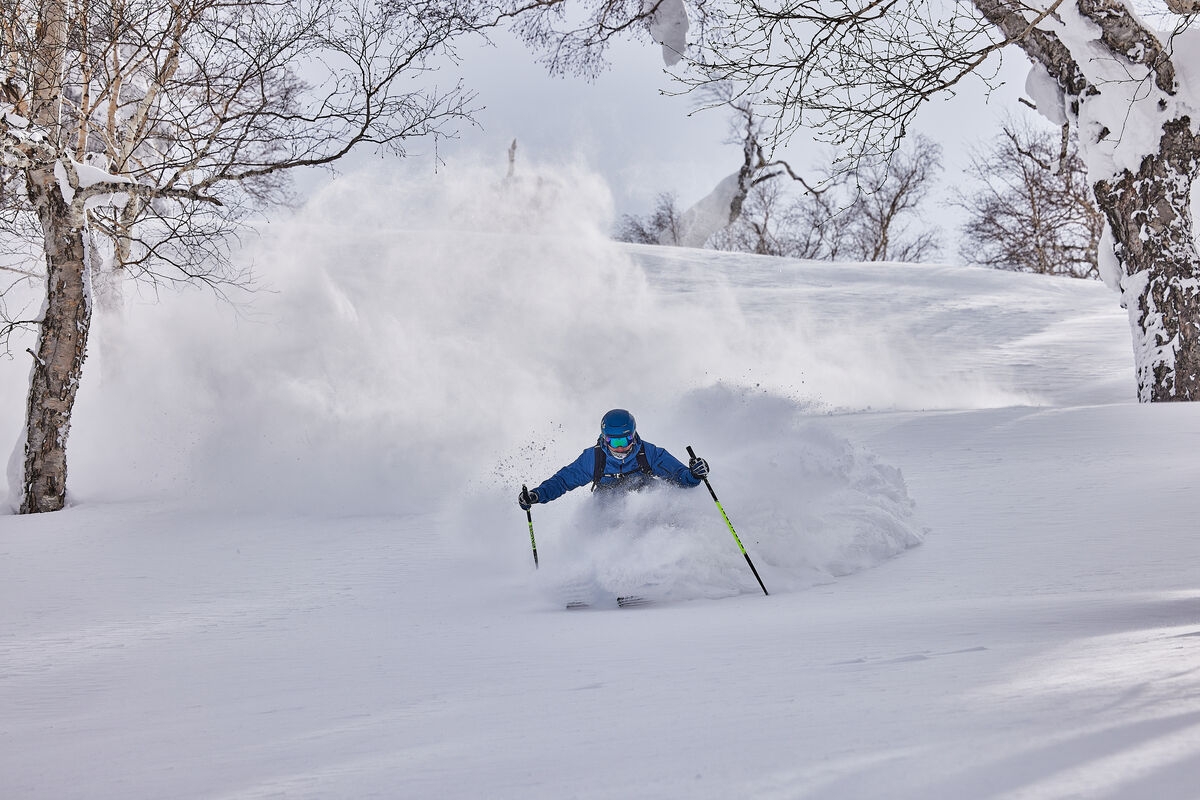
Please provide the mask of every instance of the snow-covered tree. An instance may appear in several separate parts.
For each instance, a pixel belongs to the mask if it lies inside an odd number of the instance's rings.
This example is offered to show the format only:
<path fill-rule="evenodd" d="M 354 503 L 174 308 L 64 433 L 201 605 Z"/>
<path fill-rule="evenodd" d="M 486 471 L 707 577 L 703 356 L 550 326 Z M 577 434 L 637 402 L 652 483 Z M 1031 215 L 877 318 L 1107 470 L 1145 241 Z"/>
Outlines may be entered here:
<path fill-rule="evenodd" d="M 791 167 L 782 162 L 766 163 L 759 147 L 746 148 L 748 167 L 724 180 L 718 190 L 680 216 L 675 209 L 672 195 L 662 195 L 654 212 L 648 218 L 628 217 L 620 239 L 653 243 L 702 245 L 729 251 L 835 261 L 922 261 L 937 254 L 940 228 L 930 223 L 923 207 L 941 169 L 941 147 L 924 136 L 908 141 L 892 159 L 862 159 L 845 172 L 824 165 L 813 169 L 813 184 L 797 178 Z M 691 234 L 695 238 L 686 242 L 679 231 Z M 670 198 L 670 206 L 664 206 L 662 198 Z"/>
<path fill-rule="evenodd" d="M 670 31 L 675 40 L 655 39 L 686 58 L 678 77 L 690 84 L 732 83 L 774 113 L 776 141 L 802 129 L 843 149 L 849 162 L 864 156 L 891 155 L 924 103 L 976 74 L 986 84 L 995 75 L 993 53 L 1019 48 L 1033 64 L 1027 86 L 1040 111 L 1055 123 L 1074 126 L 1091 187 L 1108 224 L 1100 255 L 1102 271 L 1128 310 L 1133 334 L 1138 397 L 1144 401 L 1200 400 L 1200 267 L 1190 206 L 1200 169 L 1200 35 L 1193 27 L 1200 8 L 1194 0 L 1166 0 L 1163 7 L 1146 0 L 979 0 L 932 4 L 921 0 L 837 0 L 822 3 L 737 0 L 669 0 L 625 3 L 604 0 L 538 0 L 524 27 L 532 42 L 547 44 L 552 67 L 592 69 L 611 38 L 629 30 Z M 585 10 L 555 19 L 568 2 Z M 679 30 L 687 31 L 687 48 L 679 47 Z M 678 24 L 681 13 L 693 24 Z"/>
<path fill-rule="evenodd" d="M 808 236 L 799 235 L 797 213 L 797 197 L 787 191 L 788 187 L 777 180 L 755 185 L 744 200 L 739 217 L 709 238 L 709 246 L 719 250 L 798 258 L 821 258 L 812 249 L 805 246 L 818 237 L 823 229 L 814 225 L 803 226 Z M 814 203 L 824 195 L 813 197 Z M 830 217 L 836 222 L 838 217 Z"/>
<path fill-rule="evenodd" d="M 713 238 L 714 247 L 765 254 L 836 261 L 922 261 L 938 253 L 940 228 L 930 223 L 923 207 L 941 169 L 940 146 L 925 137 L 918 137 L 907 144 L 890 159 L 862 159 L 845 172 L 825 166 L 816 170 L 817 184 L 799 191 L 783 183 L 763 184 L 755 189 L 745 203 L 739 219 Z"/>
<path fill-rule="evenodd" d="M 1200 173 L 1200 86 L 1189 84 L 1186 77 L 1200 64 L 1200 36 L 1190 28 L 1194 15 L 1166 19 L 1166 32 L 1157 31 L 1128 4 L 1112 0 L 1086 0 L 1057 4 L 1056 13 L 1033 25 L 1025 8 L 1011 3 L 977 0 L 976 5 L 989 21 L 1015 41 L 1035 63 L 1028 84 L 1040 109 L 1053 121 L 1077 126 L 1081 151 L 1098 204 L 1107 219 L 1106 243 L 1100 246 L 1101 267 L 1110 283 L 1120 290 L 1132 324 L 1139 397 L 1144 401 L 1200 400 L 1200 269 L 1191 210 L 1191 195 Z"/>
<path fill-rule="evenodd" d="M 1013 119 L 1004 124 L 1002 133 L 986 148 L 973 153 L 966 173 L 976 179 L 970 187 L 961 187 L 955 202 L 968 213 L 960 253 L 967 262 L 1001 269 L 1087 278 L 1099 278 L 1097 252 L 1105 218 L 1096 206 L 1076 142 Z"/>
<path fill-rule="evenodd" d="M 742 153 L 742 160 L 736 171 L 722 180 L 713 191 L 682 213 L 678 224 L 679 232 L 672 240 L 661 238 L 660 243 L 702 247 L 714 237 L 742 221 L 744 206 L 752 195 L 757 198 L 760 211 L 766 185 L 780 178 L 789 178 L 809 191 L 814 191 L 785 161 L 767 159 L 762 142 L 766 135 L 766 122 L 758 113 L 750 99 L 735 97 L 733 87 L 727 83 L 710 86 L 704 93 L 706 105 L 722 107 L 731 111 L 731 129 L 727 143 L 739 145 Z"/>
<path fill-rule="evenodd" d="M 409 139 L 436 135 L 468 114 L 469 96 L 457 85 L 437 92 L 418 82 L 457 36 L 477 27 L 462 4 L 432 0 L 382 5 L 335 0 L 260 2 L 256 0 L 0 0 L 0 236 L 21 238 L 34 221 L 41 263 L 5 266 L 45 276 L 45 302 L 40 314 L 4 322 L 1 333 L 23 323 L 37 330 L 25 428 L 18 446 L 15 490 L 23 513 L 61 509 L 65 501 L 67 439 L 91 329 L 94 284 L 106 271 L 156 281 L 220 284 L 245 279 L 228 255 L 230 239 L 252 210 L 287 199 L 287 170 L 331 164 L 363 144 L 402 153 Z"/>

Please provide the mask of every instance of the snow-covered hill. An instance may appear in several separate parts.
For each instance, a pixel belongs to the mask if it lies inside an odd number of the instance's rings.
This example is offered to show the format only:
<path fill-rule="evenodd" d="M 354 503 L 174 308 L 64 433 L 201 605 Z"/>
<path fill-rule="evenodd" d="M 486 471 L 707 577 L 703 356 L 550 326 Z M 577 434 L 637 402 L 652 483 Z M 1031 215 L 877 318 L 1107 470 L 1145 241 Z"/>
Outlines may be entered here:
<path fill-rule="evenodd" d="M 1128 326 L 1113 294 L 1099 284 L 946 266 L 821 264 L 609 243 L 607 193 L 588 175 L 562 174 L 506 184 L 479 177 L 418 184 L 379 173 L 341 179 L 251 246 L 267 290 L 226 306 L 197 291 L 128 300 L 124 316 L 101 315 L 72 436 L 72 507 L 53 516 L 0 518 L 0 796 L 27 798 L 568 798 L 1190 798 L 1200 764 L 1200 542 L 1194 534 L 1200 408 L 1135 404 Z M 516 489 L 542 479 L 593 443 L 600 414 L 614 405 L 634 410 L 644 437 L 681 455 L 689 444 L 713 464 L 712 484 L 772 594 L 764 598 L 705 489 L 652 491 L 603 507 L 581 490 L 533 511 L 541 568 L 535 571 Z M 634 592 L 658 599 L 650 608 L 564 611 L 561 605 L 583 584 L 600 596 Z M 24 365 L 0 362 L 0 421 L 16 434 Z"/>

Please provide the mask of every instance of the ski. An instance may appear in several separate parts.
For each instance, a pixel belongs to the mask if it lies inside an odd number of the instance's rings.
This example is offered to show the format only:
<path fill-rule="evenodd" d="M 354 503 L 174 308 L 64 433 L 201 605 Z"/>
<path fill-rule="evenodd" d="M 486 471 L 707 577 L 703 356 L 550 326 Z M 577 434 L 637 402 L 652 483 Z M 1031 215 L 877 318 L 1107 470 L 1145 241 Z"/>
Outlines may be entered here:
<path fill-rule="evenodd" d="M 636 596 L 625 596 L 616 598 L 617 606 L 621 608 L 637 607 L 651 605 L 653 601 L 647 598 Z M 570 610 L 575 610 L 588 609 L 592 608 L 592 604 L 586 601 L 579 600 L 575 601 L 571 601 L 565 604 L 565 609 Z"/>

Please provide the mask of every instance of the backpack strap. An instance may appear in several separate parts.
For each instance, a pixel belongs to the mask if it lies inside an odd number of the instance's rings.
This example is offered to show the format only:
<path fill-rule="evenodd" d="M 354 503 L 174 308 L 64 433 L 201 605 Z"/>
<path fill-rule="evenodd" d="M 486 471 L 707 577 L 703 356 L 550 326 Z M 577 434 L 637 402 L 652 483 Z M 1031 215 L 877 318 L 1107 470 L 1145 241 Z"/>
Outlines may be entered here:
<path fill-rule="evenodd" d="M 606 460 L 602 439 L 599 439 L 597 444 L 594 448 L 594 457 L 593 480 L 591 490 L 596 491 L 603 477 Z M 653 476 L 653 470 L 650 465 L 643 445 L 637 450 L 636 459 L 641 473 L 648 476 Z"/>
<path fill-rule="evenodd" d="M 646 475 L 653 475 L 653 470 L 650 466 L 644 445 L 638 449 L 636 456 L 639 467 L 641 472 Z"/>
<path fill-rule="evenodd" d="M 594 449 L 594 462 L 592 491 L 594 492 L 599 486 L 604 473 L 605 460 L 605 455 L 602 444 L 599 439 Z"/>

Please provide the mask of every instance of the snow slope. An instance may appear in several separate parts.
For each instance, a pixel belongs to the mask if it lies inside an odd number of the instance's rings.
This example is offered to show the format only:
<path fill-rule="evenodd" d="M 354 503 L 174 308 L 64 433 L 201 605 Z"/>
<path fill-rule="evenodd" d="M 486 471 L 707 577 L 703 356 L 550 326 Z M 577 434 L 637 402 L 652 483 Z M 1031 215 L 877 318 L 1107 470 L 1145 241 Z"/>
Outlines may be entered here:
<path fill-rule="evenodd" d="M 12 798 L 1191 798 L 1200 769 L 1200 543 L 1194 533 L 1200 409 L 1135 404 L 1128 328 L 1114 295 L 1099 284 L 942 266 L 821 264 L 608 243 L 608 195 L 589 175 L 548 175 L 514 184 L 413 185 L 382 172 L 343 179 L 291 219 L 268 227 L 252 251 L 270 292 L 240 298 L 237 312 L 193 291 L 131 306 L 123 319 L 101 319 L 72 438 L 72 507 L 54 516 L 0 518 L 0 793 Z M 772 594 L 763 598 L 705 489 L 649 492 L 602 509 L 582 490 L 533 511 L 541 568 L 534 571 L 526 522 L 513 500 L 521 482 L 537 482 L 591 444 L 599 416 L 612 405 L 633 409 L 645 437 L 681 455 L 690 443 L 713 464 L 712 483 Z M 562 602 L 583 585 L 600 597 L 633 590 L 659 599 L 651 607 L 564 612 Z M 1 363 L 0 420 L 16 431 L 23 364 Z"/>

